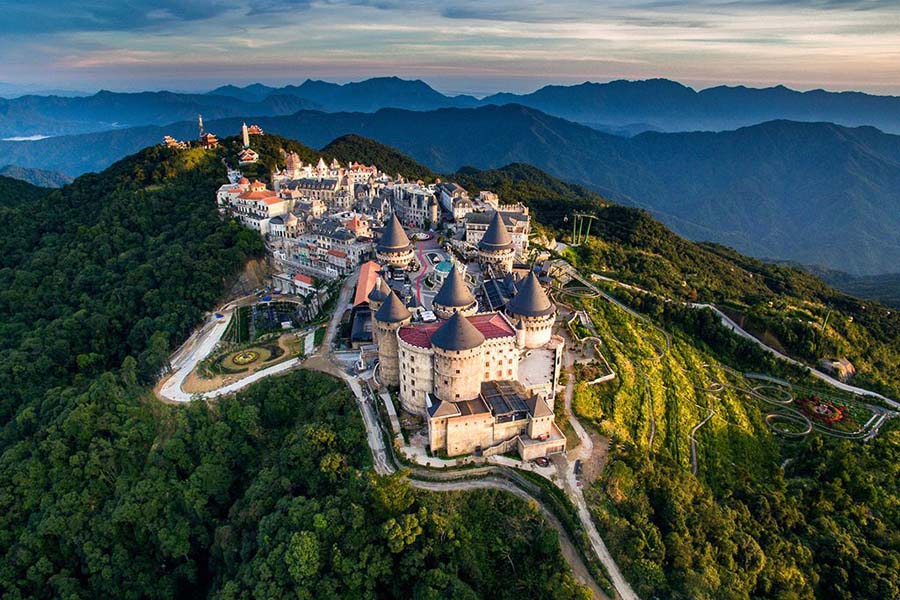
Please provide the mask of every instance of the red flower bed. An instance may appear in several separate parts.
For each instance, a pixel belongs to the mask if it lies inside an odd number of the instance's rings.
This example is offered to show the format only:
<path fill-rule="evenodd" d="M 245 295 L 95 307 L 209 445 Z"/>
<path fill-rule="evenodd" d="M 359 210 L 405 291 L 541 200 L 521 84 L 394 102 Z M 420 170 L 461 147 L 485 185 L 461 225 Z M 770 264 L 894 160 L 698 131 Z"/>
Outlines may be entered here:
<path fill-rule="evenodd" d="M 815 395 L 798 398 L 796 401 L 797 406 L 808 416 L 820 422 L 828 424 L 834 424 L 851 420 L 849 407 L 821 399 Z"/>

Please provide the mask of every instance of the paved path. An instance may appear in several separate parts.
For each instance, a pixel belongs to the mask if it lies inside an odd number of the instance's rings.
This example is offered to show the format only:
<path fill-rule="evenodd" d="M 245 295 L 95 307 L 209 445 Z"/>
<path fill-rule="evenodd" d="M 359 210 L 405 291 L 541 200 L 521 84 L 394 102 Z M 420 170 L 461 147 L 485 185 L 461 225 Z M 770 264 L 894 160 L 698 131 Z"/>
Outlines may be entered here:
<path fill-rule="evenodd" d="M 183 391 L 182 386 L 185 379 L 201 360 L 210 354 L 223 336 L 231 319 L 235 303 L 230 303 L 217 311 L 224 316 L 220 320 L 212 317 L 188 338 L 186 342 L 173 354 L 170 360 L 172 368 L 171 375 L 159 386 L 158 394 L 168 400 L 179 402 L 190 401 L 193 396 Z"/>
<path fill-rule="evenodd" d="M 864 396 L 878 398 L 893 408 L 900 408 L 900 403 L 879 393 L 847 384 L 784 354 L 764 343 L 745 330 L 715 306 L 710 304 L 700 303 L 693 303 L 688 306 L 699 309 L 707 308 L 713 311 L 720 319 L 723 325 L 741 337 L 753 342 L 766 351 L 785 361 L 803 368 L 811 375 L 823 381 L 840 390 Z"/>

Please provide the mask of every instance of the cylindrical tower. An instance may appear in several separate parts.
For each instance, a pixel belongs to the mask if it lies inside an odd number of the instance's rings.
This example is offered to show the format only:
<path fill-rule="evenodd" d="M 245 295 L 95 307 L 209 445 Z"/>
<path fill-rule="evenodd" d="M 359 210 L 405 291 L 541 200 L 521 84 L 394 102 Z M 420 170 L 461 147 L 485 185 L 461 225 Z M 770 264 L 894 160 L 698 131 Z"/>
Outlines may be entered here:
<path fill-rule="evenodd" d="M 517 293 L 506 305 L 505 310 L 511 321 L 518 324 L 520 321 L 524 327 L 524 347 L 529 348 L 538 348 L 550 341 L 556 314 L 556 308 L 550 301 L 533 270 L 517 288 Z"/>
<path fill-rule="evenodd" d="M 465 316 L 475 315 L 478 309 L 477 301 L 467 286 L 459 269 L 458 265 L 454 265 L 434 299 L 432 305 L 432 310 L 439 318 L 448 319 L 455 313 L 459 312 Z"/>
<path fill-rule="evenodd" d="M 378 378 L 381 383 L 389 387 L 398 387 L 400 382 L 397 330 L 411 321 L 411 315 L 397 295 L 392 290 L 386 299 L 375 314 L 373 330 L 377 331 L 379 361 Z"/>
<path fill-rule="evenodd" d="M 391 290 L 383 278 L 379 275 L 376 280 L 375 284 L 367 297 L 368 302 L 372 317 L 374 322 L 374 316 L 387 298 L 388 294 Z M 372 332 L 373 334 L 373 343 L 378 344 L 377 329 L 373 324 Z"/>
<path fill-rule="evenodd" d="M 406 268 L 414 257 L 414 248 L 396 216 L 396 213 L 392 213 L 386 224 L 379 241 L 376 245 L 376 256 L 379 262 L 402 268 Z"/>
<path fill-rule="evenodd" d="M 475 399 L 479 394 L 483 377 L 483 345 L 485 341 L 484 335 L 461 314 L 456 312 L 431 337 L 431 343 L 434 350 L 434 383 L 435 395 L 442 401 L 459 401 Z"/>
<path fill-rule="evenodd" d="M 487 231 L 478 243 L 479 253 L 479 262 L 483 265 L 490 264 L 501 273 L 510 273 L 512 270 L 515 251 L 511 238 L 499 211 L 495 211 Z"/>

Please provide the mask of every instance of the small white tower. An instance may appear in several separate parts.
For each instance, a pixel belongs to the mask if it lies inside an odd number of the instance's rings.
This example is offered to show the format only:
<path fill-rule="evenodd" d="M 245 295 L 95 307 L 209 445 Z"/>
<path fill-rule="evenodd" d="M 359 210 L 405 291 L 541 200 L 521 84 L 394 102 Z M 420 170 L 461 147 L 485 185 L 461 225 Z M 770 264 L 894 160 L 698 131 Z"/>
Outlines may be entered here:
<path fill-rule="evenodd" d="M 248 128 L 245 122 L 242 125 L 242 132 L 243 148 L 249 148 L 250 144 Z"/>

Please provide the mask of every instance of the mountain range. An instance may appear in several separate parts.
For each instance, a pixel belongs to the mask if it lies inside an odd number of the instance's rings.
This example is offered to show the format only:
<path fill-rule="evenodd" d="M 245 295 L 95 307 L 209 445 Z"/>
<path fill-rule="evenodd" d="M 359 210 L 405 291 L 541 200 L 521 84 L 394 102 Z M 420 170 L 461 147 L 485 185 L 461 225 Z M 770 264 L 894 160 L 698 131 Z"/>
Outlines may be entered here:
<path fill-rule="evenodd" d="M 304 110 L 289 116 L 254 118 L 265 130 L 295 138 L 317 148 L 344 134 L 360 134 L 395 147 L 438 172 L 452 172 L 465 165 L 489 169 L 517 162 L 533 164 L 558 177 L 588 186 L 615 201 L 646 208 L 687 238 L 722 243 L 757 257 L 792 261 L 862 275 L 896 272 L 900 257 L 900 138 L 869 127 L 848 128 L 828 123 L 774 121 L 726 132 L 665 133 L 648 132 L 629 138 L 614 136 L 519 105 L 491 106 L 470 109 L 447 108 L 428 112 L 385 109 L 372 113 L 327 113 Z M 164 127 L 146 127 L 28 142 L 0 142 L 0 152 L 14 164 L 60 170 L 72 175 L 104 168 L 117 159 L 159 141 L 165 132 L 180 138 L 193 138 L 196 124 L 185 122 Z M 238 133 L 241 117 L 208 122 L 208 129 L 222 135 Z"/>
<path fill-rule="evenodd" d="M 385 107 L 427 111 L 443 108 L 467 108 L 515 103 L 608 132 L 628 136 L 645 131 L 682 131 L 731 129 L 771 120 L 826 121 L 849 126 L 870 125 L 891 133 L 900 133 L 900 98 L 855 92 L 797 91 L 781 86 L 759 89 L 755 88 L 720 86 L 698 91 L 677 82 L 661 79 L 599 83 L 590 82 L 568 86 L 546 86 L 530 94 L 499 93 L 480 99 L 467 95 L 448 96 L 419 81 L 387 76 L 342 84 L 307 79 L 303 84 L 274 87 L 258 84 L 241 87 L 226 85 L 204 94 L 161 92 L 120 93 L 107 91 L 84 97 L 70 97 L 29 95 L 7 100 L 0 98 L 0 138 L 85 133 L 133 126 L 161 124 L 194 119 L 201 113 L 207 120 L 232 116 L 286 116 L 304 108 L 333 112 L 374 112 Z"/>
<path fill-rule="evenodd" d="M 42 169 L 21 167 L 16 165 L 7 165 L 0 168 L 0 176 L 17 179 L 39 187 L 48 188 L 57 188 L 72 182 L 73 178 L 63 173 L 56 171 Z"/>

